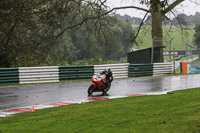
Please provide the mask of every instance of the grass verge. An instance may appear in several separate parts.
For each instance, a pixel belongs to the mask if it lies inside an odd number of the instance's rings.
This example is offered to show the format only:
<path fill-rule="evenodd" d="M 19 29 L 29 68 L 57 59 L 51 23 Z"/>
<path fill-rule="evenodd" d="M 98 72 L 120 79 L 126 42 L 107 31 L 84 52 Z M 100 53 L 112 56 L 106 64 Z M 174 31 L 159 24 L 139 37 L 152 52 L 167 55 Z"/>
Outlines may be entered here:
<path fill-rule="evenodd" d="M 113 99 L 102 101 L 91 102 L 83 104 L 78 105 L 78 104 L 40 110 L 36 110 L 36 112 L 31 112 L 19 114 L 9 117 L 4 118 L 0 118 L 0 132 L 14 132 L 12 133 L 21 132 L 65 132 L 70 132 L 68 133 L 77 132 L 84 132 L 88 133 L 92 132 L 114 132 L 118 133 L 131 132 L 175 132 L 200 132 L 200 88 L 195 88 L 197 89 L 193 89 L 171 92 L 166 95 L 145 96 L 137 97 L 133 97 L 117 99 Z"/>
<path fill-rule="evenodd" d="M 190 64 L 197 67 L 200 67 L 200 59 L 198 59 L 196 60 L 191 63 Z"/>

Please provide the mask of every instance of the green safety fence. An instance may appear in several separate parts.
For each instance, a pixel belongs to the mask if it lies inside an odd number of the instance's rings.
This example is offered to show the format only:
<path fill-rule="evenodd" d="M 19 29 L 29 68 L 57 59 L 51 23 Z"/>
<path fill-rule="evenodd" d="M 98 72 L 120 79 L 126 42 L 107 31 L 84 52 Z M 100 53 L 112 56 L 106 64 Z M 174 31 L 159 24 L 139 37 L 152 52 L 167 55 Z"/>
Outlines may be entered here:
<path fill-rule="evenodd" d="M 153 74 L 153 64 L 130 64 L 128 70 L 128 77 L 135 77 L 148 76 L 152 76 Z"/>
<path fill-rule="evenodd" d="M 0 71 L 0 85 L 8 85 L 15 84 L 19 84 L 19 73 L 18 68 L 1 68 Z"/>
<path fill-rule="evenodd" d="M 83 65 L 81 66 L 59 66 L 58 69 L 59 77 L 59 81 L 78 80 L 91 79 L 93 74 L 95 73 L 94 66 L 92 65 Z M 1 68 L 0 71 L 0 85 L 21 84 L 20 83 L 19 72 L 19 68 Z M 148 76 L 152 76 L 153 74 L 153 64 L 129 64 L 128 69 L 128 77 L 137 77 Z"/>
<path fill-rule="evenodd" d="M 59 69 L 59 81 L 74 80 L 90 79 L 91 79 L 93 74 L 94 74 L 94 67 L 93 65 L 89 65 L 87 66 L 60 66 Z"/>

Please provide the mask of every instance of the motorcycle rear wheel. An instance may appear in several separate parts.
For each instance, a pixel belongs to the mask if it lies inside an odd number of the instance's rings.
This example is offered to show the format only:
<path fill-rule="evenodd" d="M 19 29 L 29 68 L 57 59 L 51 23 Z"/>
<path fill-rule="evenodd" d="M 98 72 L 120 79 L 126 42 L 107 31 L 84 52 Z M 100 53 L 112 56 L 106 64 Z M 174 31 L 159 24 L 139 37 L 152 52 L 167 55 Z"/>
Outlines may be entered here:
<path fill-rule="evenodd" d="M 94 85 L 90 85 L 90 87 L 88 89 L 88 96 L 91 96 L 94 91 Z"/>
<path fill-rule="evenodd" d="M 110 84 L 107 88 L 103 89 L 103 94 L 106 94 L 109 90 L 111 86 Z"/>

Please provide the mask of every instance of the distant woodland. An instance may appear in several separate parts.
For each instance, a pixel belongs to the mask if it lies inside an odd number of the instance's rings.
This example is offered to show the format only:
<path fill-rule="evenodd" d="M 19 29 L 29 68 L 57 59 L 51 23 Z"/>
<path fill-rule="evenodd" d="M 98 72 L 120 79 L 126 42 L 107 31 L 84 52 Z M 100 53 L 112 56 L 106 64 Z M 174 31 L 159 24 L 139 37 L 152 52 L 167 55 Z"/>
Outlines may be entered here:
<path fill-rule="evenodd" d="M 70 1 L 61 0 L 49 3 L 48 1 L 39 0 L 35 1 L 22 1 L 2 0 L 0 8 L 0 67 L 9 67 L 32 66 L 57 65 L 75 65 L 80 61 L 87 62 L 81 64 L 95 64 L 99 62 L 99 60 L 103 61 L 112 60 L 120 60 L 130 49 L 133 45 L 132 37 L 134 33 L 131 23 L 122 20 L 114 16 L 102 16 L 96 17 L 99 12 L 94 5 L 86 4 L 80 1 L 68 0 Z"/>
<path fill-rule="evenodd" d="M 133 24 L 141 24 L 141 18 L 135 18 L 127 15 L 123 16 L 108 13 L 105 7 L 104 2 L 96 1 L 101 3 L 97 3 L 91 1 L 71 0 L 66 1 L 66 0 L 53 1 L 49 2 L 48 0 L 23 0 L 19 1 L 7 0 L 2 0 L 0 8 L 0 67 L 9 67 L 32 66 L 59 65 L 74 65 L 81 64 L 85 65 L 90 64 L 98 64 L 99 62 L 116 61 L 121 61 L 131 49 L 136 42 L 136 33 L 133 28 Z M 180 23 L 184 25 L 190 25 L 200 23 L 200 13 L 197 13 L 193 16 L 189 16 L 182 14 L 178 15 L 177 17 L 170 21 L 169 20 L 163 21 L 163 23 L 172 24 Z M 149 16 L 145 23 L 151 24 L 150 18 Z"/>
<path fill-rule="evenodd" d="M 184 14 L 180 14 L 174 18 L 170 20 L 167 20 L 163 21 L 163 24 L 173 24 L 175 25 L 179 23 L 180 22 L 184 25 L 194 25 L 200 23 L 200 13 L 198 12 L 197 11 L 195 15 L 192 15 L 188 16 Z M 127 22 L 130 22 L 134 24 L 140 24 L 142 20 L 142 18 L 132 17 L 128 15 L 120 16 L 122 15 L 117 14 L 116 16 Z M 150 16 L 149 19 L 146 20 L 146 22 L 147 24 L 151 24 L 150 18 L 151 20 Z"/>

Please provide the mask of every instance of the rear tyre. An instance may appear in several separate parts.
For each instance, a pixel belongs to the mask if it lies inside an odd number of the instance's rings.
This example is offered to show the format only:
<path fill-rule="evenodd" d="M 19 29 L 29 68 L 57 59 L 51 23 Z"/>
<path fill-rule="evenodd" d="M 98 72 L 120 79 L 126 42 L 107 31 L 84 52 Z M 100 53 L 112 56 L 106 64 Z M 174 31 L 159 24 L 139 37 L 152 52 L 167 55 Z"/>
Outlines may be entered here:
<path fill-rule="evenodd" d="M 111 84 L 109 84 L 108 87 L 107 87 L 103 90 L 103 94 L 106 94 L 109 90 L 111 86 Z"/>
<path fill-rule="evenodd" d="M 94 91 L 94 85 L 90 85 L 90 87 L 88 89 L 88 96 L 91 96 Z"/>

